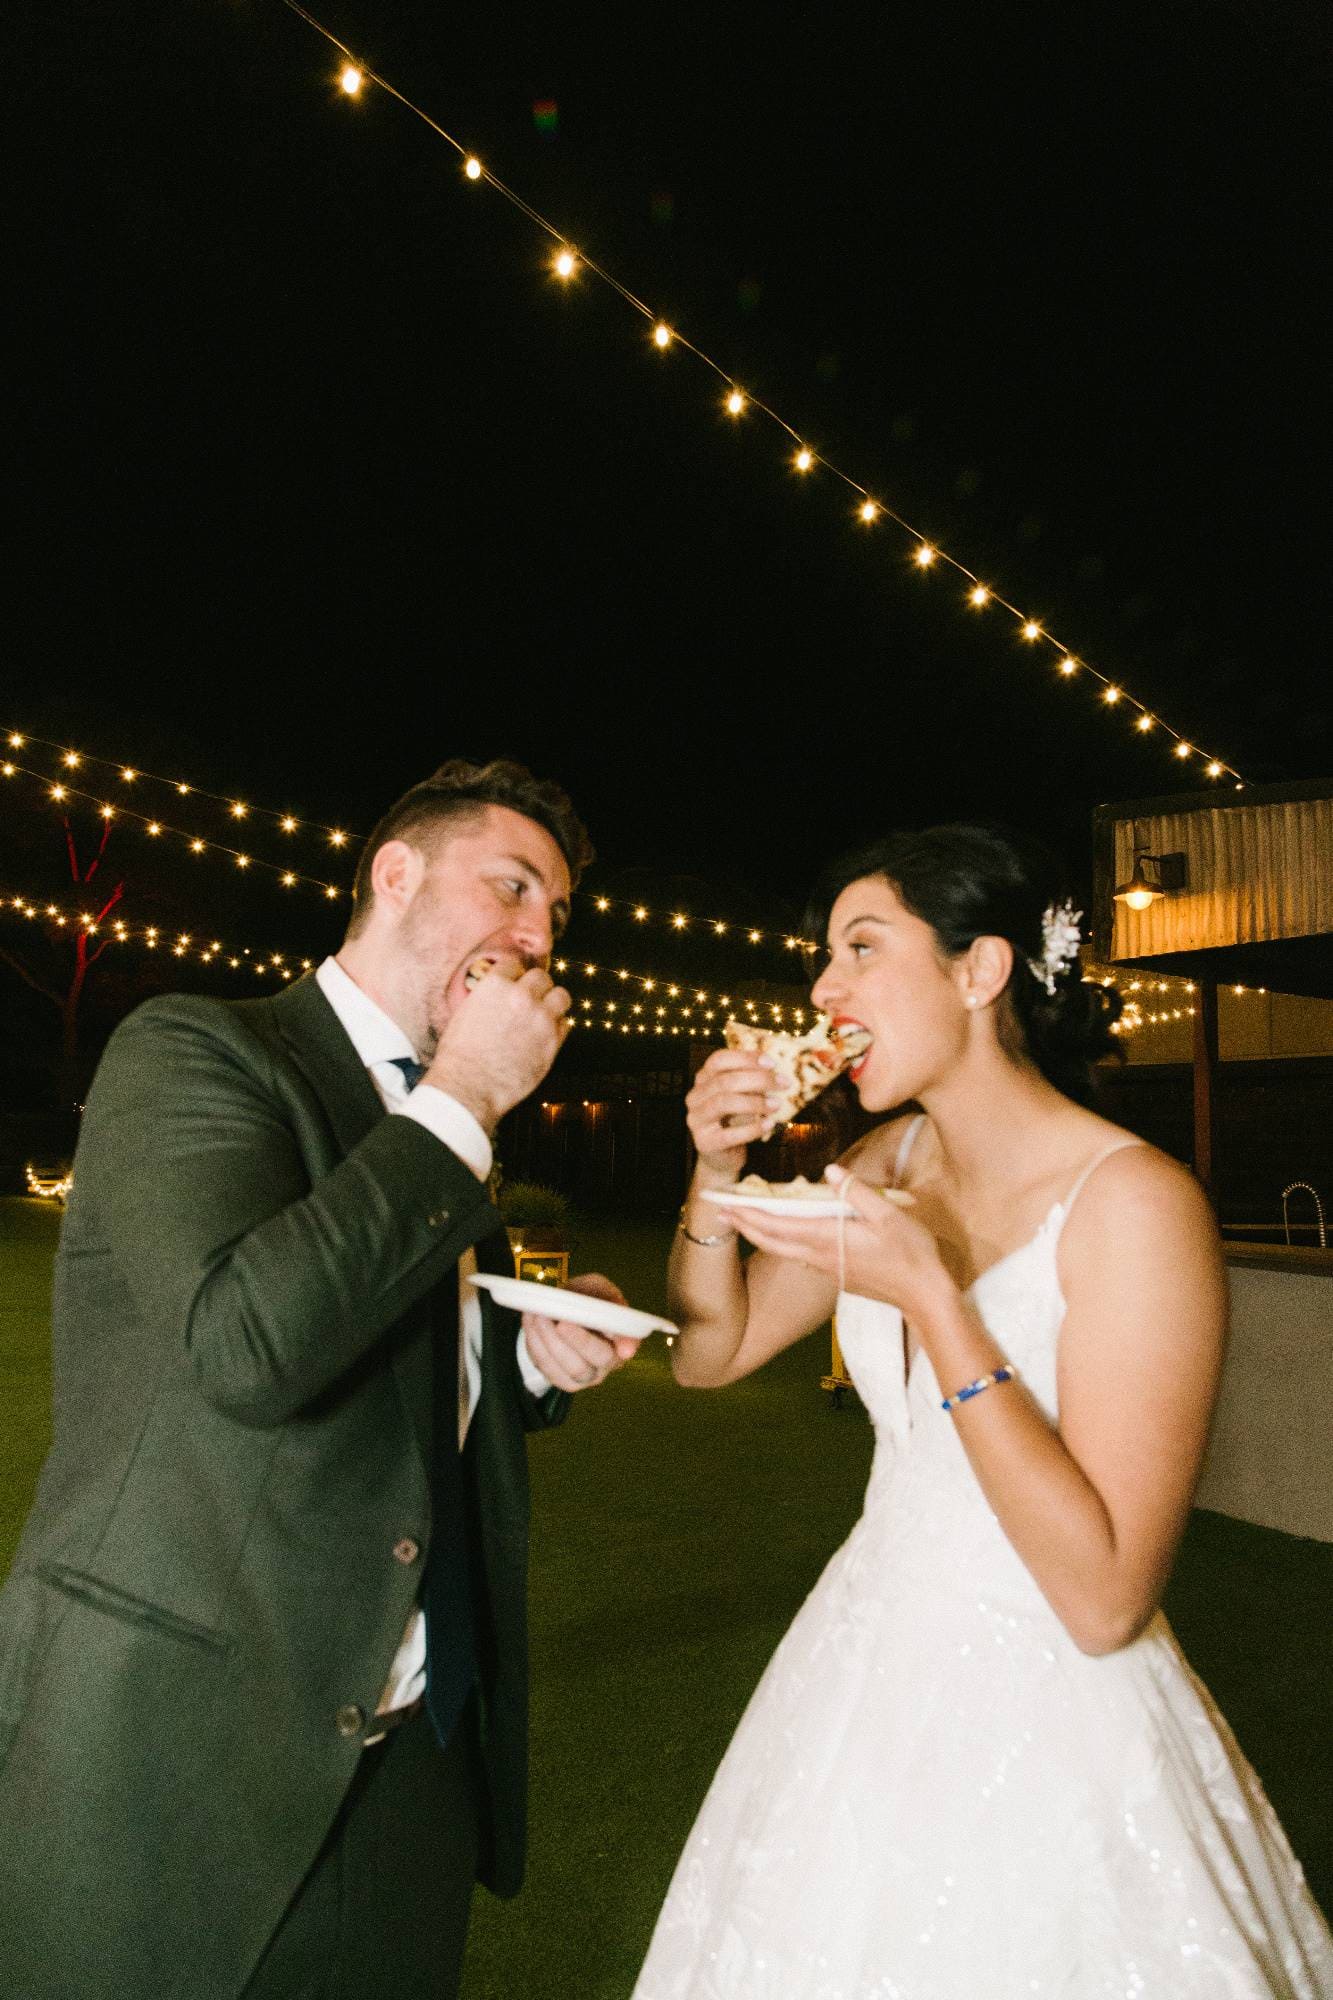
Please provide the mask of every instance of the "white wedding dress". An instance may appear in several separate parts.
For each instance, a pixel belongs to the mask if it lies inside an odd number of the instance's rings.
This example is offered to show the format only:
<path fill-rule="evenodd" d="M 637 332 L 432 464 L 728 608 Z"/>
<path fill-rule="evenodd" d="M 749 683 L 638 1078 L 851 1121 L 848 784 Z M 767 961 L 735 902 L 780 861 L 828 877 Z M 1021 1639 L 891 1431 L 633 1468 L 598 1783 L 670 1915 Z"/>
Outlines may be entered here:
<path fill-rule="evenodd" d="M 906 1370 L 902 1317 L 886 1304 L 844 1294 L 837 1305 L 841 1350 L 876 1427 L 876 1449 L 862 1516 L 784 1636 L 728 1749 L 676 1869 L 633 2000 L 1141 2000 L 1333 2000 L 1333 1941 L 1259 1784 L 1160 1613 L 1131 1645 L 1100 1658 L 1080 1653 L 1004 1536 L 967 1462 L 927 1358 L 919 1349 Z M 984 1321 L 1044 1410 L 1057 1415 L 1056 1350 L 1063 1313 L 1055 1249 L 1077 1186 L 1029 1241 L 982 1274 L 970 1293 Z"/>

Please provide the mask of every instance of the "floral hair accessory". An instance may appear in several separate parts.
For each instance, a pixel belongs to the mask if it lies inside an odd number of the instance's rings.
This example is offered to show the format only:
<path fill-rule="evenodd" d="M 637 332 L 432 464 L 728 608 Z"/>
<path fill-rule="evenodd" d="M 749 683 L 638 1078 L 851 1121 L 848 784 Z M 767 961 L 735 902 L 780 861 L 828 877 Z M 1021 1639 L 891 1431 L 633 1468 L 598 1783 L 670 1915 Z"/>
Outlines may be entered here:
<path fill-rule="evenodd" d="M 1055 994 L 1057 976 L 1065 971 L 1077 957 L 1081 942 L 1080 922 L 1083 912 L 1074 908 L 1070 899 L 1061 903 L 1048 905 L 1043 914 L 1042 925 L 1042 954 L 1040 958 L 1027 960 L 1030 971 L 1043 985 L 1049 996 Z"/>

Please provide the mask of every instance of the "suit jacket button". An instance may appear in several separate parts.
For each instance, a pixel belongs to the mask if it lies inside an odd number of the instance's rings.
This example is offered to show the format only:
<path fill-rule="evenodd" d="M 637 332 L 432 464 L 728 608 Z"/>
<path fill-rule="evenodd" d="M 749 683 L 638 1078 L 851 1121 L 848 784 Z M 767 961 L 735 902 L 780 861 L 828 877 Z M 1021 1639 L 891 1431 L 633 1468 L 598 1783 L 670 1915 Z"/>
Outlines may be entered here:
<path fill-rule="evenodd" d="M 353 1704 L 347 1704 L 338 1709 L 335 1719 L 335 1725 L 339 1735 L 349 1739 L 357 1735 L 363 1727 L 366 1719 L 364 1712 L 360 1706 Z"/>
<path fill-rule="evenodd" d="M 430 1227 L 441 1227 L 449 1222 L 450 1217 L 448 1209 L 443 1209 L 430 1214 L 427 1219 Z"/>
<path fill-rule="evenodd" d="M 416 1562 L 420 1554 L 420 1545 L 414 1538 L 404 1537 L 394 1544 L 393 1554 L 396 1560 L 403 1565 L 410 1565 Z"/>

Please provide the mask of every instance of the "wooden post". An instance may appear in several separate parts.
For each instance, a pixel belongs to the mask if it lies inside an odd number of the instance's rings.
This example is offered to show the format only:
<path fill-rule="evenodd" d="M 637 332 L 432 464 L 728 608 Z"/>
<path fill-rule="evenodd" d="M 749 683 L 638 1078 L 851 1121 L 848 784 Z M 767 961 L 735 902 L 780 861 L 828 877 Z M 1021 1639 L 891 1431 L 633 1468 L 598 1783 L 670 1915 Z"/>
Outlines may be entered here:
<path fill-rule="evenodd" d="M 1194 1170 L 1208 1195 L 1216 1204 L 1215 1115 L 1215 1087 L 1218 1058 L 1218 990 L 1215 982 L 1201 982 L 1198 987 L 1196 1008 L 1193 1019 Z"/>

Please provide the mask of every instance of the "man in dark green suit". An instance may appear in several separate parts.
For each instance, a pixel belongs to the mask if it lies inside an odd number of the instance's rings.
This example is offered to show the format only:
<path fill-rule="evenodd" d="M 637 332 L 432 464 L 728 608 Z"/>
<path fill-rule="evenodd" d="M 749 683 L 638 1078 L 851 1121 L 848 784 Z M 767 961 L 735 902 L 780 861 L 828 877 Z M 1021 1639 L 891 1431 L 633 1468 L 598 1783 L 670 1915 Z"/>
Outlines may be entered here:
<path fill-rule="evenodd" d="M 567 1030 L 569 999 L 545 971 L 588 845 L 564 793 L 504 763 L 445 766 L 385 815 L 361 857 L 350 932 L 338 957 L 270 1000 L 164 997 L 139 1008 L 114 1035 L 89 1096 L 56 1267 L 54 1443 L 0 1608 L 0 1990 L 7 2000 L 397 2000 L 455 1994 L 473 1878 L 512 1895 L 522 1876 L 526 1785 L 526 1431 L 559 1421 L 571 1392 L 601 1381 L 633 1348 L 570 1324 L 500 1312 L 466 1276 L 509 1267 L 507 1239 L 485 1190 L 495 1126 L 546 1075 Z"/>

